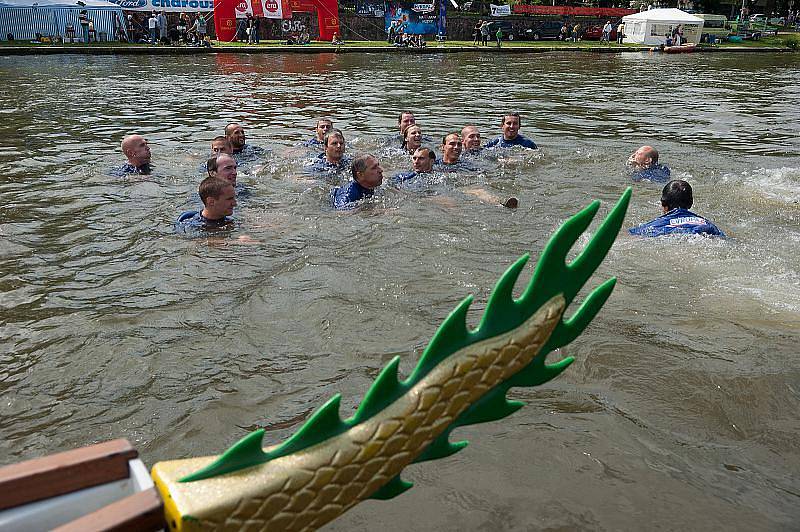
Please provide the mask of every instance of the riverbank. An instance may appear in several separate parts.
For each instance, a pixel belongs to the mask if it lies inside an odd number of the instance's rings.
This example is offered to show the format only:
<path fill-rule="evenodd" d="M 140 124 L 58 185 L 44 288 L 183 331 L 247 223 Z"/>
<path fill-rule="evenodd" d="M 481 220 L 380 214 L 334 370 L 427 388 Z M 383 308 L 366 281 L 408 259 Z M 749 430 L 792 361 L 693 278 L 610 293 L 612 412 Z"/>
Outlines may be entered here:
<path fill-rule="evenodd" d="M 328 43 L 313 43 L 306 45 L 287 45 L 280 41 L 267 41 L 257 45 L 249 45 L 241 43 L 216 43 L 210 48 L 182 46 L 153 46 L 144 44 L 110 43 L 75 44 L 5 43 L 0 44 L 0 55 L 40 55 L 63 54 L 112 55 L 189 55 L 213 53 L 258 54 L 283 53 L 310 54 L 321 53 L 389 53 L 410 54 L 469 53 L 480 52 L 514 54 L 560 52 L 617 53 L 636 52 L 650 52 L 653 46 L 614 43 L 601 45 L 594 40 L 576 43 L 546 42 L 504 42 L 501 48 L 490 46 L 475 46 L 470 41 L 430 42 L 426 48 L 398 48 L 381 41 L 349 41 L 342 45 L 335 46 Z M 772 37 L 759 40 L 713 46 L 700 44 L 695 51 L 700 52 L 769 53 L 798 51 L 787 45 L 782 37 Z"/>

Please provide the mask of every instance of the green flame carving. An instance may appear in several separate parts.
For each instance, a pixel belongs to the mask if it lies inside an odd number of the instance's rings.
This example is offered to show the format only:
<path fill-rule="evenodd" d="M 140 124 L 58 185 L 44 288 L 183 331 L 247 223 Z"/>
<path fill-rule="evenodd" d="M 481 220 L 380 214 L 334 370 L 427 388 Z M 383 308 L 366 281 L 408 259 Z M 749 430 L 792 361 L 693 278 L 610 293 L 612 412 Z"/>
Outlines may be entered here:
<path fill-rule="evenodd" d="M 399 356 L 395 358 L 384 367 L 353 416 L 343 421 L 339 414 L 341 394 L 335 395 L 308 419 L 295 434 L 268 453 L 261 448 L 264 429 L 256 430 L 241 439 L 210 465 L 184 478 L 182 482 L 201 480 L 251 467 L 305 449 L 342 433 L 374 416 L 412 388 L 438 364 L 452 354 L 468 345 L 505 333 L 521 325 L 552 297 L 561 294 L 568 306 L 605 257 L 620 230 L 631 195 L 628 188 L 580 255 L 567 265 L 566 258 L 568 252 L 593 219 L 599 208 L 599 201 L 595 201 L 563 224 L 551 238 L 542 254 L 529 284 L 519 299 L 513 300 L 512 291 L 518 277 L 529 258 L 527 254 L 518 259 L 500 278 L 489 300 L 479 326 L 473 330 L 468 330 L 465 319 L 473 296 L 466 297 L 446 319 L 433 337 L 410 376 L 401 382 L 398 378 Z M 484 395 L 460 415 L 414 462 L 448 457 L 466 446 L 467 442 L 450 443 L 449 435 L 456 427 L 501 419 L 521 408 L 523 403 L 506 400 L 506 393 L 512 386 L 538 386 L 557 376 L 573 362 L 571 356 L 549 366 L 545 361 L 550 352 L 573 341 L 590 323 L 612 292 L 617 279 L 611 278 L 596 287 L 572 316 L 559 322 L 546 344 L 529 365 Z M 411 484 L 397 476 L 372 495 L 375 499 L 388 499 L 410 488 Z"/>

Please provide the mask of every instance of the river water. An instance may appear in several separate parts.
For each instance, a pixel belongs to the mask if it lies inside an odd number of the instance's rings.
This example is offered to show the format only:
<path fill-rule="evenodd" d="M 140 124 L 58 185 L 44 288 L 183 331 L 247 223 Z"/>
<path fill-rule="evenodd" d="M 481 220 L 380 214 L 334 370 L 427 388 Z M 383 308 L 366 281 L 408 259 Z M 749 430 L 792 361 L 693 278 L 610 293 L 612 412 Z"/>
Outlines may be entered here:
<path fill-rule="evenodd" d="M 696 212 L 710 217 L 729 237 L 726 241 L 701 238 L 638 239 L 622 234 L 591 283 L 617 275 L 618 287 L 592 326 L 561 353 L 577 360 L 559 379 L 538 388 L 511 392 L 528 405 L 507 419 L 459 430 L 453 435 L 472 444 L 449 459 L 412 466 L 403 475 L 417 486 L 392 502 L 368 501 L 330 525 L 329 530 L 676 530 L 683 529 L 790 530 L 800 524 L 800 253 L 800 55 L 702 54 L 678 57 L 634 53 L 621 55 L 557 54 L 507 55 L 212 55 L 192 57 L 0 57 L 0 162 L 0 464 L 125 436 L 137 446 L 146 462 L 218 453 L 253 428 L 266 427 L 268 444 L 286 437 L 324 400 L 341 391 L 344 415 L 350 414 L 382 366 L 397 354 L 406 375 L 443 318 L 468 293 L 477 295 L 470 320 L 475 325 L 495 281 L 511 262 L 528 250 L 536 257 L 554 228 L 594 198 L 602 200 L 601 216 L 630 184 L 624 161 L 640 144 L 654 144 L 674 174 L 693 183 Z M 347 135 L 350 153 L 378 150 L 401 108 L 411 108 L 432 140 L 468 123 L 477 123 L 486 138 L 499 134 L 499 111 L 514 108 L 523 114 L 522 132 L 540 144 L 539 154 L 510 154 L 476 175 L 461 175 L 434 197 L 385 188 L 371 204 L 345 214 L 326 208 L 326 186 L 302 179 L 300 140 L 310 137 L 315 117 L 328 115 Z M 272 149 L 269 157 L 239 174 L 252 193 L 237 209 L 240 233 L 260 241 L 249 245 L 176 236 L 171 224 L 180 211 L 192 206 L 209 142 L 230 120 L 244 123 L 250 143 Z M 122 162 L 118 141 L 135 131 L 150 139 L 157 175 L 145 178 L 112 178 L 107 169 Z M 625 228 L 657 216 L 660 184 L 636 183 Z M 521 199 L 516 212 L 482 202 L 462 192 L 466 184 Z M 406 160 L 385 157 L 386 175 L 406 168 Z"/>

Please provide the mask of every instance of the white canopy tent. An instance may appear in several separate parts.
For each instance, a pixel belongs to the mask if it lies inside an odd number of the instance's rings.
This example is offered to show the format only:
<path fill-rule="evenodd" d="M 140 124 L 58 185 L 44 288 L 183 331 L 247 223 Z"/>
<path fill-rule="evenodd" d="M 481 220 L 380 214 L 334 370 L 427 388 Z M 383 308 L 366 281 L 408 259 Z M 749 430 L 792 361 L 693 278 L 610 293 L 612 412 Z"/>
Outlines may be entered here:
<path fill-rule="evenodd" d="M 625 38 L 623 42 L 628 43 L 655 45 L 665 44 L 667 34 L 671 35 L 674 29 L 681 25 L 683 32 L 683 40 L 688 43 L 699 43 L 704 21 L 702 18 L 674 8 L 656 9 L 644 11 L 623 17 Z"/>
<path fill-rule="evenodd" d="M 81 0 L 80 4 L 75 0 L 0 0 L 0 40 L 7 40 L 9 35 L 18 40 L 33 40 L 37 33 L 46 36 L 66 36 L 68 27 L 73 29 L 77 42 L 83 39 L 79 21 L 79 12 L 84 9 L 94 25 L 96 36 L 112 40 L 116 35 L 124 20 L 122 9 L 117 4 L 104 0 Z"/>

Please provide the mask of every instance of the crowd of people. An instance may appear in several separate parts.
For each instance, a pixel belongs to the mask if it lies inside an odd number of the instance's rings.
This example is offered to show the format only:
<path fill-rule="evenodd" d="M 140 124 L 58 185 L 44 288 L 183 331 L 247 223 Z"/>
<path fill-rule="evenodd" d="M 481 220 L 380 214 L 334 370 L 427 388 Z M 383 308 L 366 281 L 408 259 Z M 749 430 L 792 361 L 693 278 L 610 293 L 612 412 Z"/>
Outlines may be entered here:
<path fill-rule="evenodd" d="M 393 176 L 387 186 L 414 191 L 426 189 L 433 177 L 452 172 L 467 173 L 476 172 L 479 161 L 488 161 L 509 149 L 538 150 L 536 143 L 520 133 L 521 115 L 513 111 L 502 115 L 500 123 L 501 134 L 484 144 L 479 129 L 473 125 L 445 134 L 437 151 L 429 145 L 433 141 L 424 135 L 412 111 L 402 111 L 398 116 L 396 133 L 384 140 L 382 156 L 404 155 L 408 157 L 410 168 Z M 205 175 L 197 189 L 203 207 L 181 213 L 175 224 L 180 231 L 195 233 L 234 227 L 233 212 L 238 200 L 248 196 L 248 189 L 237 181 L 239 164 L 263 159 L 270 152 L 247 143 L 243 125 L 232 123 L 226 126 L 224 133 L 211 141 L 211 153 L 203 168 Z M 372 197 L 384 182 L 384 173 L 379 156 L 371 153 L 348 155 L 345 134 L 334 126 L 331 119 L 323 118 L 316 121 L 313 137 L 301 142 L 299 146 L 310 151 L 303 169 L 306 174 L 330 187 L 329 206 L 337 210 L 353 209 Z M 681 233 L 725 236 L 711 221 L 690 211 L 693 203 L 692 188 L 685 180 L 670 180 L 670 168 L 659 162 L 658 152 L 652 146 L 641 146 L 628 160 L 634 181 L 665 182 L 661 199 L 663 213 L 658 218 L 629 230 L 633 235 L 654 236 Z M 149 174 L 153 172 L 151 151 L 146 139 L 139 134 L 125 136 L 120 146 L 127 162 L 113 170 L 116 175 Z M 513 209 L 519 206 L 517 197 L 501 198 L 482 187 L 472 186 L 461 190 L 485 202 Z"/>

